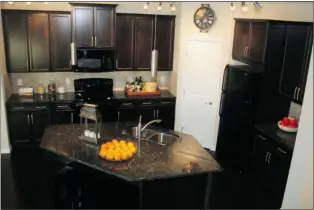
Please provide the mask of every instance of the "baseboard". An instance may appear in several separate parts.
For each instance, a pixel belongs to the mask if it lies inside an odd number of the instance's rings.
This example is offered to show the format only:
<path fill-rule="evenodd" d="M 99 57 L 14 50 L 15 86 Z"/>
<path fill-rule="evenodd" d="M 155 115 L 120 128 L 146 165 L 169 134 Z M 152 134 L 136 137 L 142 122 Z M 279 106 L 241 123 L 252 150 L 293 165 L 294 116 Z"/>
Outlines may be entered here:
<path fill-rule="evenodd" d="M 1 149 L 1 154 L 8 154 L 12 151 L 8 148 L 6 149 Z"/>

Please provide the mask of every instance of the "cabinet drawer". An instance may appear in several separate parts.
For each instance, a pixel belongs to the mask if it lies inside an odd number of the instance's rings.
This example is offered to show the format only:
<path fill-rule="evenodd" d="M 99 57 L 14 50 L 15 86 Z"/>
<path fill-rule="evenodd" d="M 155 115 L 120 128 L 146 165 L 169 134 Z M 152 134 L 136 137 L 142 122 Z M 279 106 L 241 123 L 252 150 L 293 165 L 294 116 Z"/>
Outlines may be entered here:
<path fill-rule="evenodd" d="M 133 101 L 122 101 L 124 102 L 120 102 L 118 106 L 121 110 L 122 109 L 135 108 L 136 107 L 136 103 Z"/>
<path fill-rule="evenodd" d="M 16 104 L 14 105 L 8 105 L 8 111 L 21 111 L 38 110 L 49 110 L 49 108 L 50 108 L 48 104 Z"/>
<path fill-rule="evenodd" d="M 72 110 L 72 104 L 68 103 L 58 103 L 56 104 L 55 104 L 53 108 L 56 110 Z"/>

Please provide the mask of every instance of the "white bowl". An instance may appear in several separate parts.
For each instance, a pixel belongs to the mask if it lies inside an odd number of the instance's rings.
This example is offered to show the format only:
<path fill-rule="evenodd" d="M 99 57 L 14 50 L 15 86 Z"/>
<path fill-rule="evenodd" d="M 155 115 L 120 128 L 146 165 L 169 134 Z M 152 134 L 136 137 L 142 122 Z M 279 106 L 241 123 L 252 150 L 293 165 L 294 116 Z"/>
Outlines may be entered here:
<path fill-rule="evenodd" d="M 288 132 L 292 133 L 297 132 L 298 128 L 287 127 L 282 125 L 280 125 L 280 121 L 278 121 L 278 127 L 282 130 L 286 132 Z"/>

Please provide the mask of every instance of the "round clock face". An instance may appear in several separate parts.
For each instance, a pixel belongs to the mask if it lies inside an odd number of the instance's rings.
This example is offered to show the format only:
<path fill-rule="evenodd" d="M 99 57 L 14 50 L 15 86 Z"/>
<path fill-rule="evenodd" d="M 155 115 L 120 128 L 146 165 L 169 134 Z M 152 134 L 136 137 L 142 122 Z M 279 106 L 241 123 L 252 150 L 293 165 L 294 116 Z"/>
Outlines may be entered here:
<path fill-rule="evenodd" d="M 207 7 L 201 7 L 195 12 L 194 17 L 194 22 L 197 27 L 202 30 L 207 29 L 208 29 L 215 23 L 216 19 L 215 13 L 214 12 L 211 8 Z"/>

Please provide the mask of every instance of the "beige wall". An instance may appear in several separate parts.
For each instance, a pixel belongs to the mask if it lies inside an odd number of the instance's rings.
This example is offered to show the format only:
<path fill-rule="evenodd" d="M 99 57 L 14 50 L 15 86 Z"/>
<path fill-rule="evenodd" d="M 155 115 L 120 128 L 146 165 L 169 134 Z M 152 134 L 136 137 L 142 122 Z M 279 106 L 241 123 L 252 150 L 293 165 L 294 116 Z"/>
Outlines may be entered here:
<path fill-rule="evenodd" d="M 16 92 L 17 88 L 17 80 L 22 79 L 24 85 L 31 85 L 35 86 L 41 83 L 47 85 L 50 79 L 54 79 L 58 82 L 65 82 L 65 78 L 69 78 L 71 83 L 69 87 L 68 91 L 73 91 L 73 79 L 93 77 L 110 78 L 114 79 L 114 88 L 119 89 L 123 88 L 125 84 L 127 78 L 134 76 L 141 76 L 148 81 L 150 73 L 148 72 L 142 72 L 126 71 L 124 72 L 96 73 L 90 74 L 70 73 L 29 73 L 25 74 L 21 73 L 15 74 L 10 74 L 9 79 L 10 84 L 11 83 L 13 92 Z M 2 9 L 18 9 L 45 10 L 70 11 L 72 6 L 67 2 L 49 2 L 48 4 L 44 4 L 41 2 L 34 2 L 29 6 L 22 2 L 17 2 L 11 5 L 6 2 L 2 2 Z M 144 2 L 105 2 L 107 3 L 118 4 L 117 11 L 119 13 L 133 13 L 154 14 L 157 10 L 157 3 L 151 3 L 149 10 L 146 12 L 143 8 Z M 158 72 L 158 83 L 161 88 L 166 88 L 171 87 L 170 82 L 169 83 L 171 72 Z M 178 8 L 175 12 L 171 12 L 169 7 L 169 3 L 165 2 L 162 10 L 160 14 L 171 14 L 175 15 L 179 11 Z M 177 7 L 180 3 L 176 3 Z M 174 83 L 176 81 L 170 81 Z"/>

